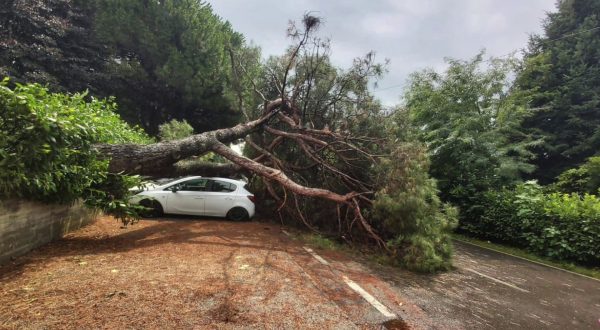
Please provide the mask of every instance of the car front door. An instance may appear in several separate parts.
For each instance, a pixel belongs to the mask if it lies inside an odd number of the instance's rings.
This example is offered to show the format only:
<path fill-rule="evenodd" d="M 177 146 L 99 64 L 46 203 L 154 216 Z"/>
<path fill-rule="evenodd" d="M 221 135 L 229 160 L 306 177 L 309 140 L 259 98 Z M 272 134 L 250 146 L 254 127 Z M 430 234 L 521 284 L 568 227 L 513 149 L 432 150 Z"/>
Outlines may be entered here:
<path fill-rule="evenodd" d="M 184 181 L 164 189 L 172 192 L 168 196 L 166 213 L 176 214 L 197 215 L 204 215 L 205 203 L 205 198 L 206 188 L 208 181 L 207 179 L 190 179 L 192 180 Z"/>
<path fill-rule="evenodd" d="M 208 187 L 205 197 L 205 215 L 210 216 L 215 216 L 224 217 L 233 205 L 233 193 L 236 189 L 235 185 L 228 182 L 217 180 L 209 180 Z"/>

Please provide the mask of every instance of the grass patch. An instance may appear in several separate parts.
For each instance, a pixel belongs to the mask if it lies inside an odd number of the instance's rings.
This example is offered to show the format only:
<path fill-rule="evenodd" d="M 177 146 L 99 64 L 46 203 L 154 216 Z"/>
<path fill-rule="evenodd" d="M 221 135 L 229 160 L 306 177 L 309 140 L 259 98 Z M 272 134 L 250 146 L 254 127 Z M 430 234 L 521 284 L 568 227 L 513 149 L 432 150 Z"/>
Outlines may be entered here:
<path fill-rule="evenodd" d="M 302 242 L 312 248 L 324 250 L 338 251 L 346 253 L 359 260 L 370 263 L 384 266 L 388 266 L 405 269 L 391 256 L 387 255 L 384 251 L 378 250 L 364 246 L 352 246 L 336 240 L 328 238 L 320 234 L 314 233 L 305 233 L 291 232 L 291 238 Z"/>
<path fill-rule="evenodd" d="M 298 237 L 297 238 L 307 244 L 318 249 L 329 250 L 345 250 L 349 248 L 345 245 L 335 241 L 322 235 L 314 233 L 302 233 L 295 236 Z"/>
<path fill-rule="evenodd" d="M 600 280 L 600 268 L 589 268 L 573 264 L 573 263 L 557 261 L 542 257 L 522 249 L 481 240 L 455 233 L 451 236 L 457 240 L 466 242 L 485 248 L 512 255 L 536 262 L 570 271 Z"/>

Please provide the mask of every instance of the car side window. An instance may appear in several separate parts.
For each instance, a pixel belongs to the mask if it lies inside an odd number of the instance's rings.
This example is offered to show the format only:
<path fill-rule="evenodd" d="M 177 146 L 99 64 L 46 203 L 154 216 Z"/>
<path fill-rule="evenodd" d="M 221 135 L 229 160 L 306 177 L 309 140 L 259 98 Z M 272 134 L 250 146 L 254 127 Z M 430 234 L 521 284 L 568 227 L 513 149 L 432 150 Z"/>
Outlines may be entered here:
<path fill-rule="evenodd" d="M 211 188 L 207 191 L 216 192 L 231 192 L 235 191 L 237 187 L 234 184 L 217 180 L 211 180 L 210 187 Z"/>
<path fill-rule="evenodd" d="M 207 186 L 208 180 L 206 179 L 193 179 L 191 180 L 185 181 L 177 184 L 173 186 L 167 188 L 168 190 L 187 191 L 207 191 Z"/>

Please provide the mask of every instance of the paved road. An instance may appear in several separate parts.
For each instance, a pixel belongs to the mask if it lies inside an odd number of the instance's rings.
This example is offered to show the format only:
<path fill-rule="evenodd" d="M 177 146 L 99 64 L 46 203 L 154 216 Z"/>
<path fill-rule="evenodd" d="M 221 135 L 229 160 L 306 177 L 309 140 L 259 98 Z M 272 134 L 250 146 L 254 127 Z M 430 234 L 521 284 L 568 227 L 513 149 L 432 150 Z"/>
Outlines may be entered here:
<path fill-rule="evenodd" d="M 384 267 L 378 268 L 380 276 L 393 284 L 395 292 L 413 303 L 429 316 L 437 328 L 478 329 L 600 329 L 600 281 L 587 278 L 468 244 L 456 242 L 455 266 L 457 270 L 434 276 L 418 276 L 405 271 L 390 272 Z M 404 315 L 409 320 L 411 315 Z"/>
<path fill-rule="evenodd" d="M 416 329 L 513 329 L 517 328 L 600 329 L 600 282 L 592 280 L 459 243 L 456 248 L 456 270 L 433 276 L 426 276 L 369 263 L 339 252 L 312 250 L 287 236 L 279 226 L 256 223 L 234 223 L 223 221 L 178 220 L 144 221 L 125 230 L 119 229 L 114 219 L 105 219 L 35 251 L 9 265 L 0 267 L 0 328 L 287 328 L 358 329 L 403 328 L 407 325 Z"/>

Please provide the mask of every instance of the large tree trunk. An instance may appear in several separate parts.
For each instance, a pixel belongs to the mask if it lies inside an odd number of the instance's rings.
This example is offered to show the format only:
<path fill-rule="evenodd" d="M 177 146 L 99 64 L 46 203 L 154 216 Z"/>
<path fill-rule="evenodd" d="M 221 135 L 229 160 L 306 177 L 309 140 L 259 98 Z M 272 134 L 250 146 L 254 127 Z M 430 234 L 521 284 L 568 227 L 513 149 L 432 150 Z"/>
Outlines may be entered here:
<path fill-rule="evenodd" d="M 261 118 L 229 128 L 221 129 L 191 136 L 182 140 L 163 142 L 147 145 L 128 144 L 114 145 L 103 144 L 95 146 L 99 152 L 110 159 L 109 171 L 116 173 L 120 172 L 152 176 L 166 176 L 178 173 L 187 174 L 182 170 L 173 167 L 175 163 L 193 156 L 198 156 L 213 150 L 214 146 L 220 143 L 228 144 L 245 137 L 259 128 L 278 112 L 279 108 L 282 103 L 281 98 L 268 103 L 265 109 L 265 113 Z M 207 170 L 216 170 L 212 168 Z"/>

